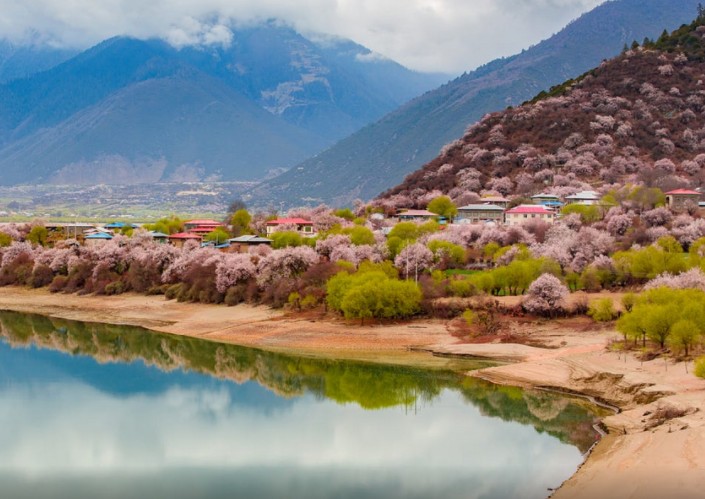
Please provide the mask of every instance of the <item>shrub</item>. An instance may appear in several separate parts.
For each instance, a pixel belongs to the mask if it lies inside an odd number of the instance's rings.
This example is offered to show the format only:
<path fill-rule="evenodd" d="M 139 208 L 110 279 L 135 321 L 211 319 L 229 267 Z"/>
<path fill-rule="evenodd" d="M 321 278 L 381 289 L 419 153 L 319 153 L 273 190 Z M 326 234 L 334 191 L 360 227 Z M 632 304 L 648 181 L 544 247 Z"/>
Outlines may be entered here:
<path fill-rule="evenodd" d="M 115 281 L 107 284 L 104 289 L 104 293 L 107 295 L 114 295 L 121 294 L 126 291 L 126 286 L 124 282 L 120 281 Z"/>
<path fill-rule="evenodd" d="M 40 264 L 35 267 L 29 279 L 28 284 L 34 288 L 44 287 L 50 284 L 54 278 L 54 274 L 50 267 L 46 265 Z"/>
<path fill-rule="evenodd" d="M 61 275 L 56 275 L 53 279 L 49 287 L 50 292 L 55 293 L 64 290 L 69 279 L 67 276 Z"/>
<path fill-rule="evenodd" d="M 352 274 L 341 272 L 329 280 L 327 286 L 328 295 L 327 302 L 331 309 L 342 312 L 347 319 L 361 319 L 361 323 L 367 318 L 401 318 L 408 317 L 418 312 L 422 296 L 420 289 L 414 282 L 406 281 L 400 281 L 379 270 L 363 271 Z"/>
<path fill-rule="evenodd" d="M 469 279 L 460 278 L 458 279 L 451 279 L 448 284 L 449 291 L 453 296 L 462 297 L 469 297 L 477 294 L 477 290 L 475 284 Z"/>
<path fill-rule="evenodd" d="M 607 322 L 613 320 L 617 315 L 615 311 L 612 299 L 608 298 L 603 298 L 593 301 L 590 305 L 588 311 L 588 315 L 593 318 L 596 322 Z"/>
<path fill-rule="evenodd" d="M 475 313 L 471 310 L 469 309 L 462 313 L 463 320 L 464 320 L 468 327 L 471 327 L 475 322 L 475 318 L 476 320 Z"/>
<path fill-rule="evenodd" d="M 233 306 L 241 303 L 246 300 L 247 292 L 247 284 L 239 284 L 229 288 L 226 293 L 224 299 L 224 303 L 228 306 Z"/>
<path fill-rule="evenodd" d="M 166 299 L 169 300 L 176 299 L 182 293 L 182 289 L 185 287 L 183 283 L 178 283 L 169 286 L 166 290 L 164 294 Z"/>
<path fill-rule="evenodd" d="M 695 360 L 694 374 L 698 377 L 703 378 L 705 378 L 705 356 L 702 356 Z"/>

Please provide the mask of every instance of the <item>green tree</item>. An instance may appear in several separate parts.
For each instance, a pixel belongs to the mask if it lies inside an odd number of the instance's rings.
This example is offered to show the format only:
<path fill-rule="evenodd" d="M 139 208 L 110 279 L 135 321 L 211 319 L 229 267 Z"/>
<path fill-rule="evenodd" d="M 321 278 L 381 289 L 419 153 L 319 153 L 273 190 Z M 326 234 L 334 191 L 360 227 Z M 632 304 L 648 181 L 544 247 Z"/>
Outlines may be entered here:
<path fill-rule="evenodd" d="M 143 226 L 146 230 L 159 232 L 170 235 L 177 233 L 182 232 L 184 228 L 184 221 L 178 217 L 174 215 L 159 219 L 158 221 L 152 224 L 146 224 Z"/>
<path fill-rule="evenodd" d="M 204 236 L 204 241 L 209 242 L 213 242 L 217 244 L 222 244 L 226 242 L 230 237 L 230 235 L 223 227 L 219 227 Z"/>
<path fill-rule="evenodd" d="M 338 209 L 334 211 L 334 215 L 349 221 L 354 221 L 355 217 L 354 213 L 349 209 L 351 208 L 345 208 L 341 209 Z"/>
<path fill-rule="evenodd" d="M 304 240 L 300 234 L 294 231 L 279 231 L 281 232 L 276 232 L 271 235 L 273 249 L 279 249 L 287 247 L 293 247 L 300 246 L 304 244 Z"/>
<path fill-rule="evenodd" d="M 11 245 L 12 244 L 12 240 L 11 236 L 4 232 L 0 232 L 0 247 L 6 247 Z"/>
<path fill-rule="evenodd" d="M 250 229 L 250 225 L 252 217 L 246 209 L 242 208 L 234 212 L 230 219 L 230 224 L 232 227 L 233 235 L 237 236 L 245 234 L 251 233 Z"/>
<path fill-rule="evenodd" d="M 43 225 L 34 225 L 26 237 L 27 241 L 37 245 L 45 246 L 47 241 L 48 233 L 47 228 Z"/>
<path fill-rule="evenodd" d="M 668 338 L 668 343 L 671 348 L 676 349 L 682 349 L 686 357 L 689 355 L 689 352 L 693 345 L 697 342 L 701 335 L 701 331 L 696 322 L 688 319 L 681 319 L 672 325 Z"/>
<path fill-rule="evenodd" d="M 590 305 L 588 311 L 588 315 L 593 318 L 596 322 L 607 322 L 612 320 L 617 316 L 614 307 L 613 302 L 611 298 L 602 298 L 593 301 Z"/>
<path fill-rule="evenodd" d="M 365 270 L 352 274 L 342 271 L 327 282 L 327 303 L 331 309 L 341 312 L 347 319 L 360 319 L 362 323 L 367 318 L 399 318 L 408 317 L 418 312 L 422 295 L 417 285 L 411 281 L 400 281 L 381 270 Z"/>
<path fill-rule="evenodd" d="M 349 235 L 351 239 L 351 243 L 355 245 L 373 245 L 375 241 L 374 233 L 366 227 L 362 226 L 356 226 L 343 229 L 342 233 Z"/>
<path fill-rule="evenodd" d="M 678 319 L 678 311 L 676 307 L 672 305 L 659 305 L 651 304 L 647 310 L 645 322 L 646 326 L 646 334 L 649 339 L 655 342 L 659 343 L 660 348 L 664 348 L 667 339 L 668 339 L 672 326 Z"/>
<path fill-rule="evenodd" d="M 561 212 L 563 215 L 578 214 L 580 217 L 582 222 L 590 224 L 599 221 L 602 217 L 601 211 L 599 207 L 595 205 L 584 205 L 576 203 L 571 203 L 562 208 Z"/>
<path fill-rule="evenodd" d="M 452 266 L 455 267 L 462 265 L 465 259 L 465 249 L 461 246 L 455 244 L 448 241 L 440 240 L 433 240 L 428 243 L 427 247 L 434 255 L 434 259 L 436 263 L 444 260 Z"/>
<path fill-rule="evenodd" d="M 440 196 L 435 198 L 429 203 L 427 207 L 428 211 L 435 213 L 450 220 L 457 215 L 457 207 L 448 196 Z"/>

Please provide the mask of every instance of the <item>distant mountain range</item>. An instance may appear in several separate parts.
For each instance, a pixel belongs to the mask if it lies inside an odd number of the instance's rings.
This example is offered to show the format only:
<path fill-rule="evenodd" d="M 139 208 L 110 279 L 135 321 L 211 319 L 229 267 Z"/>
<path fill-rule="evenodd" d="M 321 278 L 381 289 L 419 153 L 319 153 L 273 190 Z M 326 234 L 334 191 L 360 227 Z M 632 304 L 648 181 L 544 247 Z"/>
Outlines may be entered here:
<path fill-rule="evenodd" d="M 229 46 L 175 48 L 162 41 L 115 37 L 77 55 L 67 52 L 0 44 L 0 160 L 0 183 L 135 183 L 165 181 L 220 180 L 251 180 L 264 178 L 269 172 L 288 168 L 445 80 L 444 76 L 417 73 L 370 53 L 368 49 L 346 40 L 312 41 L 285 27 L 271 24 L 235 31 L 233 41 Z"/>
<path fill-rule="evenodd" d="M 603 60 L 617 55 L 626 44 L 659 36 L 664 29 L 671 30 L 694 19 L 697 14 L 698 0 L 617 0 L 606 2 L 573 22 L 554 36 L 514 56 L 494 61 L 417 98 L 297 166 L 264 184 L 253 192 L 253 200 L 264 205 L 268 202 L 295 205 L 324 202 L 335 205 L 349 204 L 356 198 L 368 199 L 401 181 L 404 177 L 435 157 L 443 145 L 462 136 L 466 127 L 487 113 L 518 105 L 552 86 L 579 75 L 596 66 Z M 502 27 L 497 26 L 497 34 L 501 37 Z"/>

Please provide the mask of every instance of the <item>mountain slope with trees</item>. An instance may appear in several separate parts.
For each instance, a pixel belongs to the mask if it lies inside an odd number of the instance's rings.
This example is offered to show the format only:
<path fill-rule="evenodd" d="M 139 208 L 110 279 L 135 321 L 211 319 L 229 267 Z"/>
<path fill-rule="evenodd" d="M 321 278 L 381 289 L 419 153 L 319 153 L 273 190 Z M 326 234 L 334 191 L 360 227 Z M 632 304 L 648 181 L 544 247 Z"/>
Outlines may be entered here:
<path fill-rule="evenodd" d="M 573 22 L 556 35 L 515 56 L 494 61 L 412 101 L 318 155 L 265 184 L 256 193 L 256 200 L 283 200 L 292 205 L 325 202 L 337 205 L 349 204 L 356 198 L 368 199 L 401 181 L 405 176 L 436 156 L 443 145 L 462 135 L 465 128 L 485 114 L 519 104 L 543 90 L 582 73 L 597 65 L 604 59 L 617 55 L 625 44 L 648 37 L 657 37 L 664 28 L 673 29 L 692 20 L 697 10 L 698 0 L 673 1 L 669 0 L 618 0 L 607 2 Z"/>
<path fill-rule="evenodd" d="M 599 186 L 605 191 L 628 183 L 667 189 L 701 187 L 705 181 L 705 32 L 705 19 L 700 18 L 692 24 L 631 49 L 577 79 L 556 87 L 523 106 L 488 115 L 466 131 L 462 138 L 446 145 L 438 157 L 406 178 L 403 183 L 384 194 L 382 198 L 400 206 L 419 205 L 441 192 L 449 194 L 457 203 L 477 201 L 482 194 L 527 195 L 546 190 L 562 196 Z"/>

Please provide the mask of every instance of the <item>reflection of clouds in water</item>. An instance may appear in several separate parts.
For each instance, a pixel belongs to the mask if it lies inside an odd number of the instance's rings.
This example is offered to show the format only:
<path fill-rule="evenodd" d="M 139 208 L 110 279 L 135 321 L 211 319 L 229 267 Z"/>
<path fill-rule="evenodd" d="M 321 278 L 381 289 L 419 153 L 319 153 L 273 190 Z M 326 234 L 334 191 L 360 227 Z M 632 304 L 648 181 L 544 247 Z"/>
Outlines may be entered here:
<path fill-rule="evenodd" d="M 341 405 L 307 396 L 298 399 L 286 410 L 265 414 L 252 407 L 240 407 L 228 391 L 173 388 L 161 394 L 116 398 L 79 383 L 20 389 L 16 386 L 0 391 L 0 470 L 42 479 L 60 474 L 94 474 L 100 472 L 169 472 L 179 468 L 242 469 L 251 467 L 304 468 L 306 474 L 323 470 L 366 470 L 376 473 L 383 469 L 400 479 L 417 485 L 421 481 L 461 481 L 473 476 L 482 478 L 476 485 L 492 490 L 500 483 L 505 488 L 535 483 L 537 492 L 545 493 L 546 486 L 556 486 L 573 471 L 582 459 L 578 450 L 546 435 L 539 435 L 532 427 L 481 416 L 475 408 L 462 401 L 458 393 L 446 391 L 430 406 L 422 407 L 416 414 L 401 407 L 370 412 L 353 405 Z"/>

